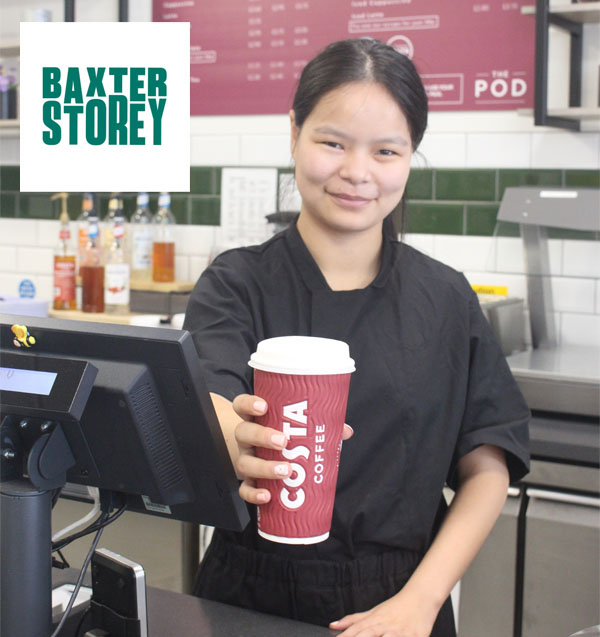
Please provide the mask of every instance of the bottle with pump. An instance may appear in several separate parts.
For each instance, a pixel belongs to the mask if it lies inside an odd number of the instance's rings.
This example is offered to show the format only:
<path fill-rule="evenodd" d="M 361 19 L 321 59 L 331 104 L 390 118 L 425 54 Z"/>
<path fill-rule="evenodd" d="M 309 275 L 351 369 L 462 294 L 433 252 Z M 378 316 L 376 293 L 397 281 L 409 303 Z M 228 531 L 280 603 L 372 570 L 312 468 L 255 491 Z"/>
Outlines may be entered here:
<path fill-rule="evenodd" d="M 70 221 L 67 209 L 68 193 L 62 192 L 51 197 L 52 201 L 61 198 L 61 203 L 59 240 L 54 252 L 54 292 L 53 309 L 60 310 L 76 309 L 75 279 L 76 273 L 76 257 L 71 245 L 71 238 L 69 225 Z"/>
<path fill-rule="evenodd" d="M 130 238 L 130 253 L 131 281 L 140 282 L 148 282 L 152 280 L 152 261 L 153 239 L 152 216 L 149 210 L 149 198 L 148 193 L 138 193 L 137 200 L 137 208 L 130 220 L 129 236 Z"/>
<path fill-rule="evenodd" d="M 106 253 L 105 260 L 105 290 L 104 303 L 106 312 L 114 314 L 125 314 L 129 312 L 130 292 L 130 268 L 125 249 L 125 220 L 122 205 L 116 208 L 111 231 L 112 241 Z"/>
<path fill-rule="evenodd" d="M 153 281 L 158 282 L 173 282 L 175 279 L 175 227 L 176 223 L 173 215 L 170 209 L 170 197 L 169 193 L 161 193 L 158 202 L 159 208 L 153 219 L 154 231 L 153 254 Z"/>
<path fill-rule="evenodd" d="M 82 284 L 82 300 L 81 309 L 85 312 L 104 312 L 104 268 L 102 256 L 102 249 L 100 244 L 99 219 L 93 209 L 88 219 L 88 239 L 80 266 L 80 273 Z"/>
<path fill-rule="evenodd" d="M 93 193 L 83 193 L 82 210 L 76 221 L 77 221 L 77 272 L 79 275 L 79 269 L 88 241 L 88 235 L 89 217 L 94 207 Z"/>

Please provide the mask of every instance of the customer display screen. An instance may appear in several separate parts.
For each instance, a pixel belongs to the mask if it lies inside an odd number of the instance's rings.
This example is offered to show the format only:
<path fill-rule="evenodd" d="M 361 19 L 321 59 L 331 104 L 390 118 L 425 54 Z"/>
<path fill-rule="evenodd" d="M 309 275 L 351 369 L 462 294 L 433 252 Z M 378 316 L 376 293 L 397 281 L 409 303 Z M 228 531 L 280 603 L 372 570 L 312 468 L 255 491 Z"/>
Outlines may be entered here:
<path fill-rule="evenodd" d="M 0 367 L 0 390 L 41 395 L 49 395 L 57 376 L 57 373 L 4 367 Z"/>

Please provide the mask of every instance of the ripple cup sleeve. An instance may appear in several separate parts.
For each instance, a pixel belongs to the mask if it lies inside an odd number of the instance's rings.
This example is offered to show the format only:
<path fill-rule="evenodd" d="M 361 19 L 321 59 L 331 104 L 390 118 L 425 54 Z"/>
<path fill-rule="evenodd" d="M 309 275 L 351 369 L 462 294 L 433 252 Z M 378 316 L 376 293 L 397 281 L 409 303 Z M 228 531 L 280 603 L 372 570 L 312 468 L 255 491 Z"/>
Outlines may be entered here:
<path fill-rule="evenodd" d="M 256 448 L 257 456 L 269 460 L 290 462 L 292 474 L 284 480 L 257 480 L 257 487 L 269 489 L 271 496 L 270 503 L 258 506 L 258 531 L 261 536 L 272 541 L 291 544 L 310 544 L 324 541 L 329 535 L 331 523 L 351 374 L 355 368 L 346 343 L 325 338 L 292 336 L 267 339 L 259 344 L 249 363 L 254 369 L 254 393 L 267 401 L 268 412 L 255 420 L 260 424 L 283 432 L 290 440 L 283 451 Z"/>

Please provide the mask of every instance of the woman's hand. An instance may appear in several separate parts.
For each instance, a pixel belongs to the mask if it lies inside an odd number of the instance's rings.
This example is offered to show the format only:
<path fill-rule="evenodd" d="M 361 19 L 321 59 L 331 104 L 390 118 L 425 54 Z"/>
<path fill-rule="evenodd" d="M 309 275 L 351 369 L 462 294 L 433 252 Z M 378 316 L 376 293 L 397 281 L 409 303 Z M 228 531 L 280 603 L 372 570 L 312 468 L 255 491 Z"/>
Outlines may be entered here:
<path fill-rule="evenodd" d="M 235 437 L 239 450 L 239 454 L 235 463 L 235 468 L 238 475 L 243 481 L 239 489 L 240 496 L 246 501 L 253 504 L 264 504 L 270 500 L 270 492 L 266 489 L 256 489 L 256 479 L 260 478 L 284 480 L 290 473 L 290 463 L 264 460 L 255 456 L 255 447 L 278 450 L 284 449 L 288 440 L 282 432 L 252 422 L 252 418 L 264 415 L 267 410 L 267 403 L 259 397 L 245 394 L 236 397 L 233 402 L 233 407 L 237 415 L 242 419 L 235 428 Z"/>
<path fill-rule="evenodd" d="M 236 473 L 243 480 L 239 489 L 240 497 L 251 504 L 264 504 L 270 500 L 270 492 L 266 489 L 256 488 L 256 478 L 282 480 L 288 477 L 292 471 L 290 463 L 283 461 L 268 461 L 257 457 L 254 452 L 257 447 L 281 451 L 286 447 L 288 440 L 282 432 L 253 422 L 253 418 L 264 415 L 268 409 L 266 401 L 255 395 L 242 394 L 237 396 L 233 402 L 233 408 L 238 417 L 242 419 L 236 426 L 234 433 L 239 452 L 234 462 Z M 348 425 L 344 425 L 343 440 L 348 439 L 354 432 Z"/>
<path fill-rule="evenodd" d="M 352 614 L 330 624 L 331 629 L 344 631 L 337 637 L 429 637 L 439 610 L 436 606 L 425 601 L 422 596 L 412 595 L 409 589 L 405 588 L 393 597 L 365 612 Z"/>

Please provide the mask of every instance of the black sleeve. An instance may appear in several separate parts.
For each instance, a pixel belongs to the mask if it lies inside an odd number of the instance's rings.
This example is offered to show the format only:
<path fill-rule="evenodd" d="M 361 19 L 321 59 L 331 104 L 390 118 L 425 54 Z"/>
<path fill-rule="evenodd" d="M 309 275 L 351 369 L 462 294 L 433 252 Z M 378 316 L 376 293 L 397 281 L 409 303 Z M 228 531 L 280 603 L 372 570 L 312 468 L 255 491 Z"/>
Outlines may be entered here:
<path fill-rule="evenodd" d="M 191 333 L 199 356 L 204 377 L 209 391 L 219 394 L 230 400 L 242 393 L 252 393 L 252 376 L 248 361 L 256 345 L 256 340 L 249 293 L 243 277 L 243 265 L 237 264 L 233 253 L 226 253 L 216 259 L 201 275 L 190 297 L 186 312 L 183 328 Z"/>
<path fill-rule="evenodd" d="M 456 466 L 461 457 L 478 447 L 487 444 L 498 446 L 504 450 L 511 483 L 518 481 L 529 471 L 529 434 L 528 425 L 530 413 L 497 341 L 488 323 L 481 310 L 476 294 L 469 290 L 469 310 L 470 332 L 469 373 L 466 398 L 462 424 L 447 482 L 452 488 L 456 487 Z"/>

